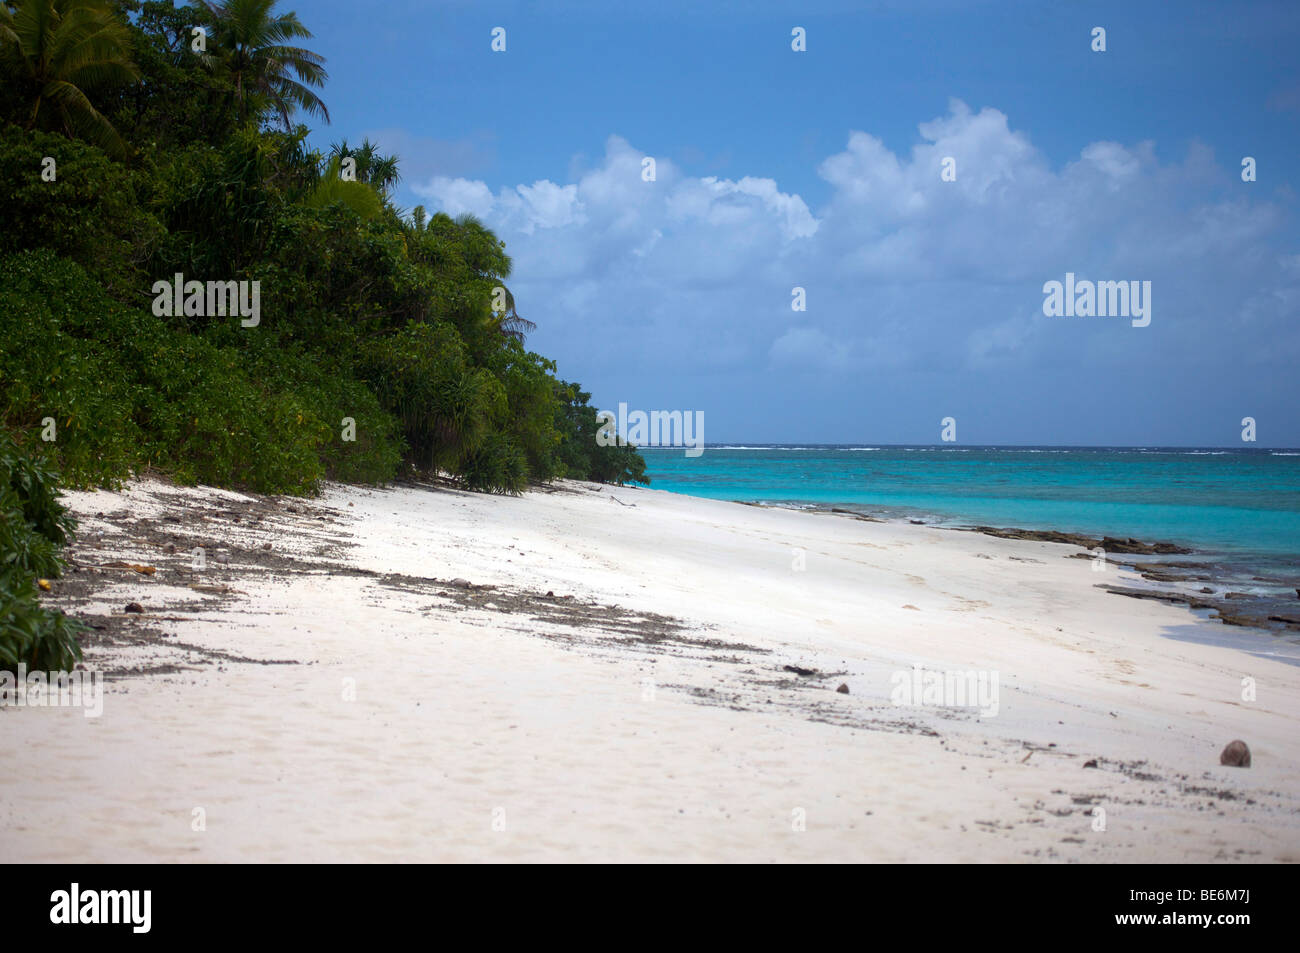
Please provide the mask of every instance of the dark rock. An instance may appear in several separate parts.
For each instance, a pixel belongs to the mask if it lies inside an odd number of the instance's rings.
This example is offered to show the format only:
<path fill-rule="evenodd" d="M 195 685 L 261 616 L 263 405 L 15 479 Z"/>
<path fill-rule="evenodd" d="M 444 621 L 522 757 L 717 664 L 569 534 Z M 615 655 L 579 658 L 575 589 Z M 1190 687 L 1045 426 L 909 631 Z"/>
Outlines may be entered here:
<path fill-rule="evenodd" d="M 1242 767 L 1251 767 L 1251 754 L 1246 742 L 1239 740 L 1233 740 L 1223 750 L 1220 757 L 1220 764 L 1225 766 Z"/>
<path fill-rule="evenodd" d="M 1000 538 L 1018 539 L 1036 541 L 1056 542 L 1090 548 L 1099 544 L 1097 539 L 1079 534 L 1065 533 L 1054 531 L 1027 530 L 1014 528 L 1001 528 L 986 526 L 977 526 L 972 528 L 973 531 Z"/>
<path fill-rule="evenodd" d="M 268 551 L 272 549 L 272 543 L 268 542 L 263 544 L 262 547 L 263 550 L 268 550 Z"/>
<path fill-rule="evenodd" d="M 908 521 L 914 525 L 925 525 L 924 520 L 912 519 Z"/>
<path fill-rule="evenodd" d="M 858 520 L 881 523 L 886 521 L 875 517 L 859 513 L 855 511 L 836 507 L 832 507 L 829 511 L 833 514 L 845 515 Z"/>
<path fill-rule="evenodd" d="M 1300 629 L 1300 614 L 1269 614 L 1275 607 L 1244 593 L 1228 593 L 1224 599 L 1216 599 L 1190 593 L 1149 589 L 1140 589 L 1100 583 L 1099 588 L 1118 595 L 1185 605 L 1193 609 L 1212 609 L 1217 611 L 1217 621 L 1229 625 L 1270 629 L 1275 628 L 1271 623 L 1283 625 L 1291 629 Z"/>
<path fill-rule="evenodd" d="M 1213 594 L 1213 589 L 1209 587 L 1201 587 L 1200 592 L 1206 594 Z"/>
<path fill-rule="evenodd" d="M 805 677 L 812 676 L 818 674 L 816 669 L 802 667 L 791 665 L 784 665 L 783 670 Z"/>
<path fill-rule="evenodd" d="M 1100 546 L 1109 554 L 1113 553 L 1132 554 L 1187 554 L 1194 551 L 1169 542 L 1145 543 L 1134 538 L 1122 539 L 1111 537 L 1096 538 L 1082 534 L 1045 530 L 1030 530 L 1015 528 L 1001 528 L 986 526 L 975 526 L 972 531 L 1001 538 L 1062 543 L 1090 549 Z"/>
<path fill-rule="evenodd" d="M 1240 613 L 1233 611 L 1221 606 L 1218 610 L 1218 619 L 1222 624 L 1230 625 L 1248 627 L 1261 625 L 1261 621 L 1258 616 Z"/>
<path fill-rule="evenodd" d="M 849 694 L 850 692 L 848 685 L 845 683 L 841 683 L 836 690 L 837 693 L 844 694 Z"/>
<path fill-rule="evenodd" d="M 1099 767 L 1097 759 L 1092 759 L 1084 763 L 1083 768 L 1091 768 L 1095 769 Z"/>
<path fill-rule="evenodd" d="M 1136 554 L 1187 554 L 1193 551 L 1169 542 L 1144 543 L 1131 537 L 1125 540 L 1111 537 L 1103 537 L 1100 543 L 1101 547 L 1108 552 Z"/>
<path fill-rule="evenodd" d="M 1206 600 L 1194 595 L 1169 591 L 1140 589 L 1106 584 L 1102 584 L 1098 587 L 1110 592 L 1134 598 L 1185 604 L 1192 608 L 1202 609 L 1221 608 L 1218 604 L 1212 601 Z"/>
<path fill-rule="evenodd" d="M 124 611 L 128 613 L 144 613 L 144 608 L 139 602 L 133 602 L 126 604 Z"/>

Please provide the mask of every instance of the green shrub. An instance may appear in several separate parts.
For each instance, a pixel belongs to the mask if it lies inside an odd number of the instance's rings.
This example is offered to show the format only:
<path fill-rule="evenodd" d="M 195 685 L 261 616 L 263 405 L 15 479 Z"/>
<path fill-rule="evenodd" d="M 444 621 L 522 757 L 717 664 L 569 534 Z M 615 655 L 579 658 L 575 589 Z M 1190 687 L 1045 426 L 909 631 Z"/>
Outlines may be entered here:
<path fill-rule="evenodd" d="M 524 452 L 507 437 L 498 433 L 492 433 L 477 450 L 467 455 L 460 468 L 459 474 L 469 489 L 480 491 L 507 494 L 518 494 L 526 487 L 529 474 Z"/>
<path fill-rule="evenodd" d="M 82 657 L 78 639 L 85 627 L 60 612 L 41 608 L 36 597 L 32 580 L 0 572 L 0 670 L 14 672 L 20 662 L 25 662 L 30 671 L 70 671 Z"/>
<path fill-rule="evenodd" d="M 143 208 L 143 189 L 135 172 L 111 160 L 94 146 L 53 133 L 27 132 L 11 125 L 0 131 L 0 255 L 43 248 L 76 260 L 116 296 L 125 300 L 139 293 L 143 286 L 143 264 L 163 235 L 162 225 Z M 48 157 L 55 159 L 55 181 L 42 179 L 43 160 Z"/>
<path fill-rule="evenodd" d="M 484 443 L 506 411 L 506 393 L 490 372 L 470 366 L 458 332 L 451 325 L 412 322 L 402 331 L 368 344 L 359 358 L 359 373 L 399 423 L 414 465 L 422 469 L 439 469 L 457 473 L 468 458 L 483 449 Z"/>
<path fill-rule="evenodd" d="M 645 473 L 645 461 L 634 446 L 601 446 L 596 439 L 598 425 L 596 409 L 589 405 L 590 394 L 581 390 L 577 384 L 560 381 L 554 385 L 557 398 L 556 430 L 560 436 L 557 456 L 565 474 L 571 478 L 622 485 L 629 482 L 649 485 L 650 479 Z"/>
<path fill-rule="evenodd" d="M 75 525 L 56 496 L 57 479 L 37 456 L 20 449 L 7 430 L 0 428 L 0 670 L 14 671 L 21 661 L 33 670 L 66 671 L 81 658 L 77 637 L 82 625 L 58 612 L 43 609 L 38 602 L 37 578 L 58 576 L 64 567 L 60 553 Z"/>
<path fill-rule="evenodd" d="M 557 455 L 562 435 L 556 428 L 558 403 L 553 376 L 554 364 L 534 353 L 526 351 L 517 341 L 506 339 L 492 364 L 494 372 L 503 385 L 507 396 L 508 412 L 505 428 L 512 446 L 522 454 L 526 480 L 545 481 L 564 474 L 564 469 Z"/>
<path fill-rule="evenodd" d="M 404 444 L 395 418 L 382 407 L 373 391 L 354 377 L 345 363 L 308 350 L 300 345 L 269 343 L 250 346 L 244 350 L 247 370 L 256 379 L 276 382 L 276 386 L 296 395 L 306 406 L 308 416 L 323 423 L 322 438 L 316 449 L 326 477 L 343 482 L 376 484 L 392 480 L 402 463 Z M 344 418 L 352 418 L 352 440 L 344 439 Z"/>
<path fill-rule="evenodd" d="M 80 270 L 59 262 L 51 253 L 42 251 L 0 260 L 0 326 L 5 342 L 0 351 L 0 422 L 32 437 L 42 432 L 52 437 L 62 470 L 77 485 L 111 484 L 140 462 L 142 437 L 131 416 L 137 399 L 111 348 L 96 340 L 78 337 L 68 325 L 86 321 L 86 315 L 72 306 L 76 292 L 56 285 L 74 271 L 84 278 Z M 49 281 L 30 285 L 24 278 L 47 269 Z M 104 295 L 99 286 L 85 279 L 81 289 Z"/>
<path fill-rule="evenodd" d="M 424 295 L 419 274 L 407 259 L 402 231 L 388 222 L 364 221 L 351 209 L 338 205 L 320 209 L 290 206 L 275 220 L 266 257 L 250 266 L 248 278 L 262 281 L 264 329 L 282 345 L 294 344 L 309 347 L 318 357 L 356 359 L 361 342 L 402 329 L 410 318 L 419 316 Z"/>
<path fill-rule="evenodd" d="M 392 423 L 358 383 L 339 376 L 330 382 L 322 369 L 296 372 L 266 355 L 251 370 L 248 355 L 170 327 L 149 312 L 117 304 L 77 265 L 41 251 L 0 259 L 0 326 L 6 345 L 0 349 L 0 421 L 30 435 L 39 431 L 47 418 L 53 418 L 57 433 L 52 447 L 70 483 L 81 486 L 109 484 L 144 466 L 159 467 L 180 481 L 244 487 L 263 492 L 311 493 L 330 468 L 376 481 L 390 478 L 399 454 Z M 341 417 L 352 416 L 358 420 L 358 449 L 339 441 Z M 316 386 L 299 386 L 305 376 Z"/>

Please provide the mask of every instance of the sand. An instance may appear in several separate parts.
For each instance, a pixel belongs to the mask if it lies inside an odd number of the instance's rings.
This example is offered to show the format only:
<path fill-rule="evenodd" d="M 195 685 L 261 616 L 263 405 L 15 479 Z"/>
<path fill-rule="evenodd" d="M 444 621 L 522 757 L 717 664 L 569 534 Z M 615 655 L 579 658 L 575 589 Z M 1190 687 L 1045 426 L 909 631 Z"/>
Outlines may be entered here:
<path fill-rule="evenodd" d="M 63 707 L 0 710 L 0 743 L 11 761 L 0 779 L 0 861 L 728 861 L 1175 862 L 1300 860 L 1300 667 L 1239 649 L 1187 640 L 1223 629 L 1177 606 L 1120 597 L 1096 587 L 1137 579 L 1120 568 L 1097 573 L 1075 547 L 570 482 L 512 499 L 429 486 L 370 489 L 332 485 L 308 502 L 138 481 L 122 491 L 68 494 L 82 527 L 74 555 L 80 569 L 55 582 L 52 600 L 96 622 L 84 664 L 108 674 L 102 717 Z M 918 665 L 929 671 L 970 671 L 998 679 L 996 714 L 969 707 L 896 704 L 890 693 Z M 1220 767 L 1219 751 L 1236 737 L 1250 744 L 1252 768 Z M 205 546 L 205 568 L 193 570 L 192 546 Z M 148 577 L 110 562 L 156 566 Z"/>

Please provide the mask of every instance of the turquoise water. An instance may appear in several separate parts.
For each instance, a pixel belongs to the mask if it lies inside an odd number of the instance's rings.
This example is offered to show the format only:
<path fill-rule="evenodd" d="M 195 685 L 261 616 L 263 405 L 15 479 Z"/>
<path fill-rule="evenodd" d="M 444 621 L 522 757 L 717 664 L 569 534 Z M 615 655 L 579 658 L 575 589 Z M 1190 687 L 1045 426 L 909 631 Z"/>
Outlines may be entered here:
<path fill-rule="evenodd" d="M 1284 571 L 1300 568 L 1300 451 L 1217 449 L 901 447 L 761 447 L 708 447 L 700 457 L 687 458 L 681 449 L 642 449 L 654 488 L 711 498 L 791 505 L 842 506 L 886 517 L 904 517 L 951 525 L 985 524 L 1167 541 Z"/>

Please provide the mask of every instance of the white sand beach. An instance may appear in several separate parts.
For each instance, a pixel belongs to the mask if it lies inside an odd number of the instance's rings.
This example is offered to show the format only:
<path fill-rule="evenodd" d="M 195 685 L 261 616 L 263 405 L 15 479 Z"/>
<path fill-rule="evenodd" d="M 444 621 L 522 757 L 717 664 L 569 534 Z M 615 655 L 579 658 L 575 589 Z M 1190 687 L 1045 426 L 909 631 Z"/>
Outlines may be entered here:
<path fill-rule="evenodd" d="M 54 582 L 54 602 L 98 623 L 84 665 L 108 672 L 102 717 L 64 707 L 0 710 L 0 743 L 11 761 L 0 779 L 0 861 L 610 861 L 1297 862 L 1300 856 L 1300 667 L 1235 649 L 1167 637 L 1203 625 L 1186 608 L 1110 595 L 1096 585 L 1132 577 L 1118 568 L 1097 574 L 1075 547 L 569 482 L 520 497 L 494 497 L 435 487 L 368 489 L 330 485 L 318 500 L 267 498 L 139 480 L 122 491 L 67 494 L 80 525 L 75 571 Z M 891 676 L 914 668 L 997 673 L 998 710 L 893 704 Z M 1237 737 L 1251 746 L 1251 768 L 1220 767 L 1219 751 Z M 193 571 L 190 548 L 204 545 L 206 568 Z M 1256 700 L 1243 700 L 1242 678 L 1254 679 Z M 147 576 L 111 562 L 157 567 Z"/>

